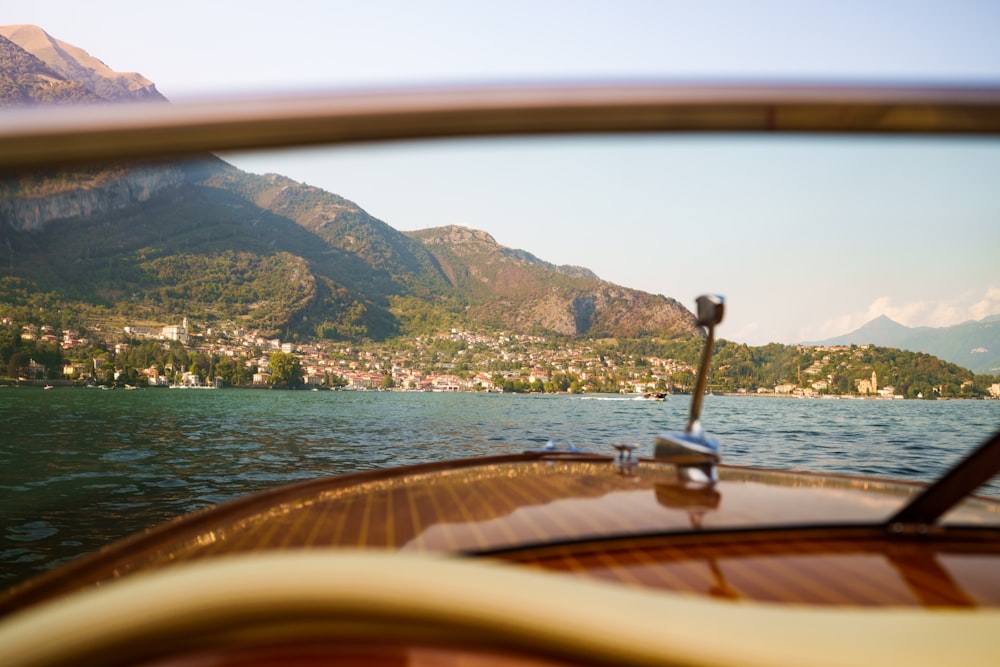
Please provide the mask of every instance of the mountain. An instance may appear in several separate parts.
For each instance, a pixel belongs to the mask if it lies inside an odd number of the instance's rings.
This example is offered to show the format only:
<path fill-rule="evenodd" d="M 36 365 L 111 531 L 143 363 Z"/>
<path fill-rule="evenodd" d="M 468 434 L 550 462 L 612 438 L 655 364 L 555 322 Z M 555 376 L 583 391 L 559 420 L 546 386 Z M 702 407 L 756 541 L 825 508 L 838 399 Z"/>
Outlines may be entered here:
<path fill-rule="evenodd" d="M 971 321 L 948 327 L 937 328 L 929 327 L 907 327 L 882 315 L 852 332 L 822 341 L 807 344 L 814 345 L 834 345 L 871 344 L 927 353 L 981 374 L 997 374 L 1000 370 L 1000 314 L 977 321 Z"/>
<path fill-rule="evenodd" d="M 886 316 L 882 315 L 872 320 L 853 332 L 832 339 L 824 344 L 835 345 L 850 345 L 852 340 L 860 340 L 866 343 L 888 346 L 890 341 L 903 339 L 912 333 L 912 329 L 896 322 Z"/>
<path fill-rule="evenodd" d="M 453 227 L 403 234 L 341 196 L 274 174 L 248 174 L 211 155 L 185 161 L 103 164 L 99 167 L 26 174 L 0 184 L 0 252 L 4 277 L 0 279 L 0 300 L 6 316 L 29 320 L 44 312 L 52 325 L 169 323 L 187 315 L 215 326 L 232 325 L 290 338 L 378 339 L 405 333 L 430 333 L 457 326 L 599 337 L 651 335 L 669 338 L 695 332 L 693 315 L 677 302 L 607 283 L 586 269 L 550 265 L 525 251 L 501 247 L 485 232 Z M 84 52 L 32 26 L 0 27 L 0 47 L 9 55 L 12 98 L 28 104 L 48 101 L 34 89 L 78 91 L 85 101 L 160 98 L 152 83 L 139 75 L 117 75 Z"/>
<path fill-rule="evenodd" d="M 339 338 L 382 338 L 403 333 L 427 333 L 457 326 L 598 336 L 675 335 L 694 332 L 692 315 L 676 301 L 612 285 L 584 269 L 552 266 L 524 251 L 504 248 L 483 232 L 452 227 L 402 234 L 343 197 L 272 174 L 261 176 L 245 173 L 218 159 L 209 157 L 193 162 L 157 165 L 125 165 L 53 178 L 42 176 L 0 190 L 0 224 L 4 229 L 7 278 L 0 280 L 0 301 L 23 308 L 36 305 L 40 295 L 92 320 L 98 311 L 117 313 L 123 320 L 167 322 L 185 315 L 211 322 L 228 322 L 277 334 Z"/>
<path fill-rule="evenodd" d="M 99 97 L 92 93 L 81 83 L 67 80 L 48 66 L 41 60 L 0 34 L 0 107 L 9 106 L 22 106 L 40 104 L 90 103 L 101 101 Z"/>
<path fill-rule="evenodd" d="M 29 101 L 46 103 L 55 100 L 45 98 L 43 89 L 52 86 L 58 88 L 82 86 L 90 95 L 74 101 L 167 101 L 156 89 L 154 84 L 140 74 L 115 72 L 102 62 L 82 49 L 54 38 L 37 26 L 29 25 L 0 26 L 0 34 L 7 45 L 5 50 L 0 42 L 0 52 L 9 51 L 12 44 L 41 61 L 46 68 L 33 76 L 34 82 L 33 87 L 41 93 L 41 100 L 30 94 Z M 8 74 L 7 58 L 4 58 L 2 70 Z M 0 102 L 6 98 L 5 92 L 0 90 Z"/>
<path fill-rule="evenodd" d="M 482 323 L 501 328 L 530 329 L 536 327 L 568 335 L 615 336 L 633 337 L 671 331 L 683 331 L 691 327 L 690 313 L 672 299 L 625 288 L 602 281 L 591 271 L 578 267 L 551 265 L 526 252 L 500 246 L 487 232 L 456 226 L 449 226 L 408 233 L 430 249 L 452 286 L 462 291 L 469 299 L 469 316 Z"/>

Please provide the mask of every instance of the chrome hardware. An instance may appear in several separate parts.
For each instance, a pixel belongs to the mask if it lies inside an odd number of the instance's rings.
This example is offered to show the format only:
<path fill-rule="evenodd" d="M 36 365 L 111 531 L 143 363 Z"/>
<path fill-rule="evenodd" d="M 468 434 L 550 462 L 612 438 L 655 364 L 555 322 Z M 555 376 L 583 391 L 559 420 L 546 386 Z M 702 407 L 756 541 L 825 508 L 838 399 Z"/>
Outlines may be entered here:
<path fill-rule="evenodd" d="M 660 505 L 673 509 L 682 509 L 688 513 L 692 528 L 698 530 L 703 527 L 705 516 L 718 509 L 721 502 L 721 494 L 711 485 L 667 484 L 656 484 L 654 488 L 657 501 Z"/>
<path fill-rule="evenodd" d="M 618 456 L 614 461 L 615 471 L 622 475 L 630 477 L 635 475 L 638 467 L 638 459 L 633 455 L 639 445 L 633 443 L 615 443 L 611 446 L 618 452 Z"/>
<path fill-rule="evenodd" d="M 718 480 L 715 465 L 719 460 L 719 444 L 716 438 L 706 435 L 701 428 L 700 422 L 696 422 L 696 432 L 670 433 L 660 434 L 655 441 L 654 456 L 656 460 L 675 464 L 680 481 L 696 484 L 712 484 Z"/>
<path fill-rule="evenodd" d="M 690 414 L 686 430 L 689 434 L 695 429 L 700 418 L 701 406 L 709 372 L 712 353 L 714 345 L 714 328 L 722 321 L 724 313 L 724 298 L 718 295 L 703 295 L 696 299 L 698 313 L 697 324 L 707 329 L 707 335 L 702 354 L 700 366 L 695 389 L 692 399 Z"/>
<path fill-rule="evenodd" d="M 623 461 L 634 461 L 634 451 L 637 449 L 638 445 L 630 443 L 623 443 L 621 444 L 613 444 L 613 447 L 619 452 L 618 460 Z"/>
<path fill-rule="evenodd" d="M 578 447 L 571 442 L 567 443 L 566 447 L 561 447 L 557 440 L 550 438 L 543 447 L 534 449 L 525 450 L 526 453 L 554 453 L 567 454 L 586 453 L 586 451 Z"/>
<path fill-rule="evenodd" d="M 724 298 L 717 295 L 706 295 L 697 298 L 697 324 L 708 329 L 695 388 L 692 398 L 688 425 L 683 433 L 664 433 L 659 435 L 655 443 L 654 456 L 657 460 L 675 463 L 680 481 L 697 485 L 714 484 L 717 480 L 716 464 L 720 460 L 718 440 L 706 434 L 700 422 L 700 412 L 711 361 L 715 326 L 721 322 L 724 314 Z"/>

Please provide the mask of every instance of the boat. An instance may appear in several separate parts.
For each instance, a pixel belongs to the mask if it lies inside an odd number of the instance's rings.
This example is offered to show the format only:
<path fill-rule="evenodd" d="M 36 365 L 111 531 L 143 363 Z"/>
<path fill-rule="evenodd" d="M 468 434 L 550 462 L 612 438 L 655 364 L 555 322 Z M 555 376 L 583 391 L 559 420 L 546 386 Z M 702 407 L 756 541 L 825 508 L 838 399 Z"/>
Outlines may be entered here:
<path fill-rule="evenodd" d="M 666 396 L 667 396 L 665 392 L 647 392 L 642 394 L 639 398 L 642 400 L 662 401 L 666 400 Z"/>
<path fill-rule="evenodd" d="M 1000 501 L 973 493 L 1000 470 L 1000 433 L 987 434 L 979 447 L 933 484 L 866 477 L 741 467 L 723 464 L 724 445 L 703 430 L 701 412 L 715 331 L 723 322 L 725 300 L 708 294 L 697 301 L 697 317 L 707 336 L 687 423 L 649 443 L 609 443 L 605 452 L 552 445 L 519 453 L 365 471 L 301 482 L 217 505 L 137 534 L 15 586 L 0 598 L 0 663 L 12 667 L 74 665 L 223 666 L 388 664 L 541 665 L 992 665 L 1000 651 Z M 539 88 L 345 95 L 296 100 L 117 108 L 16 115 L 0 128 L 0 168 L 28 170 L 102 160 L 315 143 L 331 144 L 421 138 L 575 132 L 818 132 L 1000 135 L 1000 89 L 702 87 L 668 86 Z"/>

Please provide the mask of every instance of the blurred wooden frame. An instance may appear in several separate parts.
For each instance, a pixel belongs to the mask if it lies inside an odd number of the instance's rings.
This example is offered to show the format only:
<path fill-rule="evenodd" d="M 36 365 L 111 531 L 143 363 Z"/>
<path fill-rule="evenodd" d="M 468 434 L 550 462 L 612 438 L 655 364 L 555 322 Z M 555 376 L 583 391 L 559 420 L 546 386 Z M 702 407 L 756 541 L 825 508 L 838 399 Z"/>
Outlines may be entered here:
<path fill-rule="evenodd" d="M 1000 88 L 970 87 L 802 86 L 744 85 L 659 85 L 545 86 L 403 90 L 391 92 L 344 92 L 324 95 L 221 100 L 181 104 L 159 103 L 6 109 L 0 116 L 0 170 L 7 171 L 66 166 L 86 161 L 185 156 L 208 152 L 415 139 L 545 134 L 658 132 L 916 134 L 949 135 L 1000 135 Z"/>

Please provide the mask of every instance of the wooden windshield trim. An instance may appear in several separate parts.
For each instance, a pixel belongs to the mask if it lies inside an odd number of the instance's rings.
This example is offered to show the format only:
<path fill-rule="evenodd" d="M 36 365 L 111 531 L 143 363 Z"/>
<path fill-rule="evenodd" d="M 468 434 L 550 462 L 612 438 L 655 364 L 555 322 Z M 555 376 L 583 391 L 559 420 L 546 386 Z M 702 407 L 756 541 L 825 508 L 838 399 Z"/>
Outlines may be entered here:
<path fill-rule="evenodd" d="M 12 109 L 0 114 L 0 171 L 46 168 L 88 161 L 174 157 L 212 152 L 434 138 L 545 134 L 647 132 L 812 133 L 979 135 L 1000 135 L 1000 87 L 939 87 L 720 85 L 664 85 L 535 86 L 341 93 L 300 97 L 276 97 L 176 104 L 162 103 Z"/>
<path fill-rule="evenodd" d="M 1000 473 L 1000 430 L 989 439 L 908 503 L 887 521 L 887 526 L 891 532 L 911 532 L 936 523 L 941 517 L 982 485 Z"/>
<path fill-rule="evenodd" d="M 931 532 L 917 536 L 886 531 L 884 524 L 859 522 L 855 523 L 823 523 L 704 529 L 693 531 L 660 531 L 620 533 L 599 536 L 521 543 L 486 549 L 460 551 L 457 555 L 464 557 L 490 557 L 522 562 L 530 562 L 554 553 L 570 552 L 579 553 L 637 549 L 666 544 L 682 547 L 689 545 L 708 547 L 738 544 L 744 546 L 767 544 L 776 552 L 792 553 L 804 543 L 823 542 L 838 543 L 846 550 L 881 552 L 891 543 L 905 543 L 917 537 L 923 545 L 932 545 L 941 552 L 964 553 L 978 544 L 996 544 L 1000 529 L 992 526 L 943 526 Z"/>

